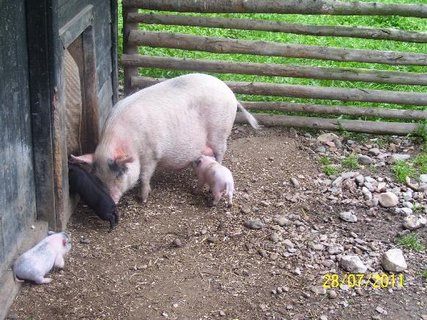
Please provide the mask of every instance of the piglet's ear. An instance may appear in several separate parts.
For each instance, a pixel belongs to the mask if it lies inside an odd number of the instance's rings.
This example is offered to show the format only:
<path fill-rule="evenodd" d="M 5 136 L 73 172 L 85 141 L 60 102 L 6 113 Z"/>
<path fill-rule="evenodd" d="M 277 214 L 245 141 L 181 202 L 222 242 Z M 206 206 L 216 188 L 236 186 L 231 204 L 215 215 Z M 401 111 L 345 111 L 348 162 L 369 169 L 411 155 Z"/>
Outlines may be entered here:
<path fill-rule="evenodd" d="M 65 239 L 62 240 L 63 247 L 66 247 L 67 243 L 67 240 Z"/>
<path fill-rule="evenodd" d="M 80 156 L 76 156 L 72 155 L 71 156 L 72 159 L 78 162 L 81 162 L 89 164 L 93 164 L 94 160 L 94 155 L 93 153 L 91 154 L 85 154 Z"/>

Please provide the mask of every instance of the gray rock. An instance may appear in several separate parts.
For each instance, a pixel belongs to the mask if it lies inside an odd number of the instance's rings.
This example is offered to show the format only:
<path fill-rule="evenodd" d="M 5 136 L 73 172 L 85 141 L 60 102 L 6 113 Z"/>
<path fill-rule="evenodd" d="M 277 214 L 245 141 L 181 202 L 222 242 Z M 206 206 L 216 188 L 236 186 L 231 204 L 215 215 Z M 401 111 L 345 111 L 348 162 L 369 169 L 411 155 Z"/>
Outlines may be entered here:
<path fill-rule="evenodd" d="M 386 315 L 388 314 L 386 310 L 380 306 L 377 306 L 375 310 L 379 313 L 382 314 Z"/>
<path fill-rule="evenodd" d="M 270 235 L 270 239 L 273 243 L 277 243 L 280 239 L 279 235 L 277 233 L 273 233 Z"/>
<path fill-rule="evenodd" d="M 240 211 L 241 209 L 241 212 L 245 214 L 249 214 L 251 211 L 251 210 L 250 206 L 246 205 L 242 205 Z"/>
<path fill-rule="evenodd" d="M 320 251 L 324 250 L 324 245 L 322 244 L 316 243 L 312 243 L 310 246 L 313 250 Z"/>
<path fill-rule="evenodd" d="M 312 286 L 311 289 L 311 291 L 317 295 L 325 295 L 327 293 L 326 289 L 322 286 Z"/>
<path fill-rule="evenodd" d="M 379 195 L 379 201 L 380 205 L 387 208 L 391 207 L 395 207 L 398 204 L 399 200 L 397 196 L 392 192 L 386 192 Z"/>
<path fill-rule="evenodd" d="M 427 174 L 421 174 L 419 178 L 419 181 L 422 183 L 427 183 Z"/>
<path fill-rule="evenodd" d="M 290 179 L 290 180 L 292 184 L 295 188 L 299 188 L 300 186 L 300 185 L 299 181 L 295 178 L 294 177 Z"/>
<path fill-rule="evenodd" d="M 290 225 L 291 223 L 291 222 L 287 217 L 282 215 L 283 216 L 276 216 L 273 218 L 273 222 L 277 223 L 280 226 Z"/>
<path fill-rule="evenodd" d="M 369 149 L 368 153 L 372 155 L 375 155 L 376 156 L 380 154 L 381 152 L 379 148 L 372 148 L 370 149 Z"/>
<path fill-rule="evenodd" d="M 253 219 L 246 221 L 244 224 L 244 226 L 250 229 L 255 230 L 259 230 L 263 228 L 264 227 L 264 223 L 259 219 Z"/>
<path fill-rule="evenodd" d="M 340 264 L 343 269 L 349 272 L 354 273 L 365 273 L 367 270 L 367 268 L 363 263 L 358 256 L 354 255 L 345 255 L 341 257 Z"/>
<path fill-rule="evenodd" d="M 392 154 L 392 156 L 391 157 L 394 162 L 397 161 L 401 161 L 410 159 L 411 156 L 408 154 L 400 154 L 396 153 L 398 154 Z"/>
<path fill-rule="evenodd" d="M 373 199 L 373 196 L 371 191 L 369 191 L 369 189 L 364 186 L 363 188 L 362 186 L 362 193 L 364 197 L 365 200 L 369 201 Z"/>
<path fill-rule="evenodd" d="M 351 211 L 344 211 L 346 212 L 341 212 L 339 215 L 342 220 L 348 222 L 357 222 L 357 216 Z"/>
<path fill-rule="evenodd" d="M 414 230 L 423 227 L 427 224 L 427 220 L 426 217 L 414 215 L 408 215 L 408 216 L 404 218 L 404 220 L 403 224 L 404 228 L 411 230 Z M 407 208 L 402 208 L 401 210 L 407 209 L 412 211 L 411 209 Z"/>
<path fill-rule="evenodd" d="M 396 249 L 391 249 L 384 253 L 384 254 L 382 258 L 382 265 L 385 270 L 391 272 L 401 272 L 407 269 L 407 265 L 401 249 L 394 248 Z"/>
<path fill-rule="evenodd" d="M 343 248 L 341 245 L 337 245 L 333 244 L 335 245 L 330 245 L 328 248 L 328 253 L 331 255 L 335 255 L 340 253 L 343 252 L 344 249 Z"/>
<path fill-rule="evenodd" d="M 294 246 L 294 242 L 293 244 L 292 241 L 288 239 L 286 239 L 283 241 L 283 245 L 284 244 L 286 248 L 294 248 L 295 244 Z"/>
<path fill-rule="evenodd" d="M 362 165 L 369 165 L 373 163 L 375 161 L 372 158 L 366 155 L 360 155 L 358 158 L 358 163 Z"/>
<path fill-rule="evenodd" d="M 359 172 L 345 172 L 341 174 L 341 176 L 344 180 L 354 178 L 359 175 Z"/>
<path fill-rule="evenodd" d="M 413 211 L 412 209 L 406 207 L 404 208 L 397 208 L 396 211 L 397 214 L 400 214 L 404 216 L 408 216 L 412 215 Z M 409 227 L 408 229 L 410 229 Z"/>
<path fill-rule="evenodd" d="M 355 179 L 356 183 L 360 186 L 361 184 L 362 186 L 365 180 L 364 176 L 360 174 L 361 175 L 356 176 Z"/>
<path fill-rule="evenodd" d="M 338 296 L 337 292 L 334 290 L 330 290 L 328 293 L 328 297 L 331 299 L 336 299 Z"/>
<path fill-rule="evenodd" d="M 339 140 L 339 138 L 336 134 L 332 133 L 324 133 L 317 137 L 317 141 L 323 143 L 325 143 L 337 141 Z"/>

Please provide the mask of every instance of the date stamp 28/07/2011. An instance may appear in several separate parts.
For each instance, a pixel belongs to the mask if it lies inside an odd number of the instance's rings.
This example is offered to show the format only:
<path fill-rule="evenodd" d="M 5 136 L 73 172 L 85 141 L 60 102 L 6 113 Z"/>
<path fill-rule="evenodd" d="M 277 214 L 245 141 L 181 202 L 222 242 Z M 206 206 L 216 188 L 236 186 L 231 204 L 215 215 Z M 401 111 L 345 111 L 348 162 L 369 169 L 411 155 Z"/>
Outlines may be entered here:
<path fill-rule="evenodd" d="M 398 274 L 375 273 L 363 274 L 344 273 L 343 275 L 333 273 L 327 273 L 322 276 L 323 284 L 324 289 L 329 289 L 347 286 L 350 288 L 367 288 L 369 287 L 377 289 L 394 288 L 402 288 L 404 284 L 404 276 L 402 273 Z"/>

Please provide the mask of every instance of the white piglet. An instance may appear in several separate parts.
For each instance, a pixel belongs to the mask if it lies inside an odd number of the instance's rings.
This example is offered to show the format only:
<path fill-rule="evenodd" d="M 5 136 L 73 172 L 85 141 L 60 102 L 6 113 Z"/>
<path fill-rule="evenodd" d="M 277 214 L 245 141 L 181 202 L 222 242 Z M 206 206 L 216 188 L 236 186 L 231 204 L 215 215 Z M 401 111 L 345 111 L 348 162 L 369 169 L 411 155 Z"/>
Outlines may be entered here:
<path fill-rule="evenodd" d="M 141 181 L 141 199 L 146 202 L 151 189 L 150 180 L 156 168 L 175 170 L 185 168 L 200 155 L 212 155 L 221 164 L 227 146 L 227 139 L 231 132 L 238 108 L 254 129 L 259 127 L 255 118 L 242 107 L 229 87 L 223 82 L 215 77 L 203 74 L 188 74 L 164 81 L 141 90 L 120 101 L 112 110 L 104 126 L 100 141 L 94 153 L 73 157 L 76 160 L 92 164 L 94 172 L 108 189 L 113 200 L 117 203 L 124 193 Z"/>
<path fill-rule="evenodd" d="M 213 205 L 217 205 L 221 198 L 222 194 L 225 194 L 227 197 L 227 203 L 228 207 L 232 207 L 232 201 L 234 190 L 234 182 L 232 174 L 230 170 L 224 166 L 218 163 L 213 157 L 205 156 L 203 155 L 193 162 L 193 166 L 195 170 L 198 180 L 197 188 L 199 189 L 203 188 L 204 185 L 208 185 L 213 196 Z"/>
<path fill-rule="evenodd" d="M 71 240 L 68 234 L 64 232 L 57 233 L 52 233 L 41 241 L 35 246 L 24 253 L 15 261 L 13 268 L 16 280 L 21 281 L 26 280 L 33 281 L 38 284 L 44 284 L 49 283 L 53 280 L 50 278 L 45 278 L 45 276 L 54 266 L 60 268 L 64 268 L 64 255 L 70 251 L 71 247 Z"/>

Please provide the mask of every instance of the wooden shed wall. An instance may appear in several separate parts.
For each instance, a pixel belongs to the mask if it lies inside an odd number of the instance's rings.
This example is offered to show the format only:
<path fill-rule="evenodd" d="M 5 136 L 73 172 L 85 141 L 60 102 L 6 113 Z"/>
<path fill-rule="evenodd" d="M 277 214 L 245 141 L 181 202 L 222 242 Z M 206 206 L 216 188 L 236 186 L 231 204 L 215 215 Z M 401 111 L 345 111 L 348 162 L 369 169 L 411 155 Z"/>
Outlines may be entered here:
<path fill-rule="evenodd" d="M 80 12 L 88 5 L 92 5 L 94 18 L 93 22 L 95 47 L 97 82 L 100 127 L 102 127 L 107 115 L 117 98 L 114 87 L 116 87 L 116 55 L 114 54 L 116 49 L 115 36 L 113 33 L 112 28 L 116 14 L 113 11 L 115 6 L 111 3 L 115 1 L 93 0 L 88 1 L 82 0 L 77 0 L 73 1 L 65 0 L 58 0 L 58 23 L 60 28 L 62 27 Z"/>
<path fill-rule="evenodd" d="M 2 270 L 7 267 L 2 263 L 8 260 L 19 244 L 18 238 L 36 218 L 32 145 L 28 69 L 28 62 L 26 36 L 26 17 L 24 0 L 2 1 L 2 10 L 0 10 L 1 31 L 0 50 L 0 175 L 0 259 Z"/>

